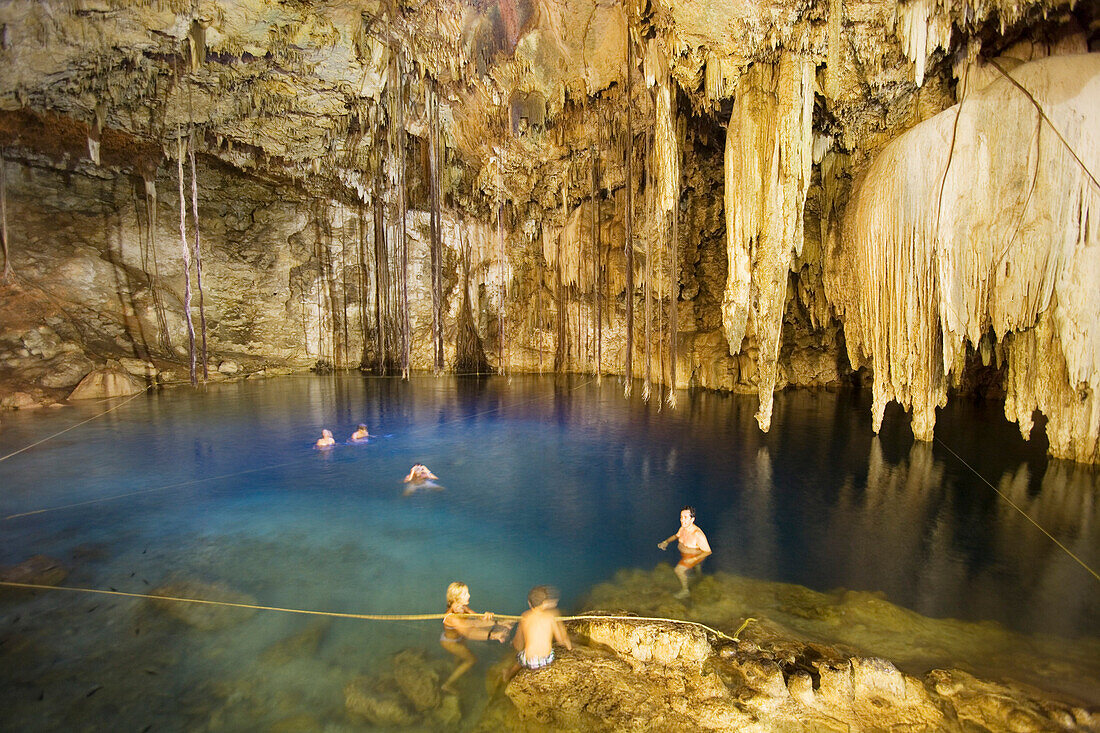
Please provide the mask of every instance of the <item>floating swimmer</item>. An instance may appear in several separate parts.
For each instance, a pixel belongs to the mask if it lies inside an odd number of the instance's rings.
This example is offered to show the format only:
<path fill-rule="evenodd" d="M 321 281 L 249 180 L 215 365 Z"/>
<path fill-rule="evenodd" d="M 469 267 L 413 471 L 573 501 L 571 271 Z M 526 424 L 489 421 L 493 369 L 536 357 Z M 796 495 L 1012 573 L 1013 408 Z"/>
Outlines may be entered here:
<path fill-rule="evenodd" d="M 426 467 L 422 464 L 416 464 L 411 468 L 409 473 L 402 481 L 408 485 L 404 492 L 404 496 L 409 496 L 419 490 L 442 490 L 443 488 L 433 480 L 439 478 Z"/>
<path fill-rule="evenodd" d="M 477 614 L 469 608 L 470 592 L 466 583 L 454 582 L 448 586 L 446 594 L 448 609 L 443 621 L 444 629 L 440 638 L 441 646 L 459 660 L 458 665 L 440 689 L 447 693 L 458 694 L 453 684 L 477 662 L 476 657 L 465 644 L 466 639 L 493 640 L 503 643 L 511 626 L 496 623 L 491 612 L 482 614 L 480 619 L 463 618 L 462 614 Z"/>
<path fill-rule="evenodd" d="M 350 436 L 349 441 L 353 443 L 362 442 L 366 442 L 369 437 L 370 437 L 367 428 L 366 424 L 359 424 L 357 430 Z"/>
<path fill-rule="evenodd" d="M 682 586 L 681 590 L 674 595 L 678 598 L 685 598 L 689 597 L 687 576 L 690 569 L 696 567 L 712 552 L 706 537 L 702 530 L 695 525 L 695 509 L 691 506 L 684 506 L 680 513 L 680 520 L 681 526 L 677 533 L 657 544 L 661 550 L 665 550 L 672 540 L 679 540 L 678 547 L 682 557 L 674 570 Z"/>
<path fill-rule="evenodd" d="M 404 483 L 421 483 L 426 481 L 439 479 L 424 464 L 416 464 L 411 468 L 409 473 L 403 480 Z"/>
<path fill-rule="evenodd" d="M 315 444 L 315 448 L 320 449 L 325 449 L 333 447 L 335 445 L 335 441 L 330 430 L 326 429 L 322 429 L 322 437 L 317 440 Z"/>

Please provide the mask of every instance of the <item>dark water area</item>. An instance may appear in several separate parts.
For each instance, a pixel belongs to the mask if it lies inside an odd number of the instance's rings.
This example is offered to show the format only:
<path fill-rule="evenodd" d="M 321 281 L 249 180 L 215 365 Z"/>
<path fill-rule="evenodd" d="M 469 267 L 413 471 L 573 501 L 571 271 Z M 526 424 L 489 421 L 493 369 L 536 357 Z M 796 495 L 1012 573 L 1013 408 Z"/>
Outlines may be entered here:
<path fill-rule="evenodd" d="M 996 405 L 957 401 L 940 411 L 935 443 L 915 443 L 901 410 L 889 410 L 880 436 L 872 435 L 869 393 L 792 391 L 778 394 L 770 433 L 755 427 L 756 397 L 683 392 L 676 410 L 624 396 L 615 379 L 528 377 L 378 379 L 339 375 L 251 381 L 153 393 L 0 462 L 0 565 L 15 565 L 38 553 L 58 559 L 71 571 L 64 585 L 139 593 L 179 579 L 215 584 L 249 596 L 259 605 L 357 613 L 442 613 L 446 585 L 454 579 L 470 584 L 473 608 L 518 614 L 532 584 L 558 585 L 567 610 L 619 570 L 676 562 L 655 544 L 677 530 L 680 506 L 692 504 L 715 552 L 706 569 L 816 588 L 865 590 L 930 617 L 992 622 L 1026 634 L 1092 639 L 1100 625 L 1100 582 L 1009 503 L 1009 499 L 1087 565 L 1100 568 L 1100 472 L 1046 457 L 1042 438 L 1026 443 Z M 128 726 L 188 729 L 215 716 L 229 729 L 262 714 L 269 723 L 306 708 L 322 720 L 341 718 L 345 681 L 383 667 L 395 651 L 414 645 L 450 665 L 437 643 L 439 623 L 336 620 L 304 657 L 272 670 L 266 650 L 302 629 L 303 617 L 262 611 L 225 630 L 199 632 L 150 611 L 143 601 L 54 591 L 0 595 L 0 727 L 45 730 L 103 716 Z M 4 415 L 0 434 L 2 456 L 100 413 L 115 402 Z M 408 493 L 401 479 L 415 462 L 428 465 L 441 486 Z M 326 452 L 311 448 L 323 427 L 333 430 L 339 445 Z M 360 421 L 376 436 L 363 446 L 344 443 Z M 475 669 L 466 682 L 469 697 L 483 675 Z M 503 652 L 479 644 L 478 654 L 494 658 Z M 140 690 L 158 690 L 152 702 Z"/>

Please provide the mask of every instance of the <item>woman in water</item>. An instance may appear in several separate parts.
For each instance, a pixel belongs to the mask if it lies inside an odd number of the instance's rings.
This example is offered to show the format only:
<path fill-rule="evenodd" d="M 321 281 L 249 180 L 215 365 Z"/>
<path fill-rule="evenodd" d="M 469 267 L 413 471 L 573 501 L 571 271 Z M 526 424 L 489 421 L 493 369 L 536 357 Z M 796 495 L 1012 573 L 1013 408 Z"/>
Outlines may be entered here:
<path fill-rule="evenodd" d="M 335 445 L 335 441 L 330 430 L 326 429 L 322 429 L 322 437 L 317 440 L 314 446 L 319 449 L 324 449 L 329 448 Z"/>
<path fill-rule="evenodd" d="M 488 640 L 492 639 L 503 643 L 510 627 L 495 623 L 492 613 L 486 612 L 479 618 L 467 618 L 466 615 L 477 615 L 469 608 L 470 594 L 468 586 L 460 582 L 453 582 L 447 587 L 446 598 L 448 609 L 443 621 L 444 628 L 440 640 L 441 646 L 458 659 L 458 665 L 442 686 L 443 691 L 450 694 L 458 694 L 452 685 L 476 663 L 476 656 L 466 647 L 465 639 Z"/>

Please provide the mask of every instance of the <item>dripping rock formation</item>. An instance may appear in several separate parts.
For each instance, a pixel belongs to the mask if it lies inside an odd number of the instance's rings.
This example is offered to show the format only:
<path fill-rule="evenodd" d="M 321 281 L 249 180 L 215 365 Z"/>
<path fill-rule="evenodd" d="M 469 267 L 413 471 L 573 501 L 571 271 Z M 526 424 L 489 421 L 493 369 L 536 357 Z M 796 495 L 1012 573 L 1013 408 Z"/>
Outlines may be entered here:
<path fill-rule="evenodd" d="M 872 385 L 876 428 L 890 400 L 909 410 L 917 439 L 932 439 L 936 409 L 953 395 L 975 392 L 998 399 L 1026 437 L 1045 431 L 1052 455 L 1100 463 L 1100 183 L 1100 12 L 1095 3 L 1015 0 L 976 3 L 866 0 L 724 3 L 601 1 L 205 0 L 12 0 L 0 6 L 0 405 L 20 409 L 64 401 L 87 374 L 108 368 L 122 388 L 319 369 L 583 372 L 640 378 L 647 398 L 675 400 L 675 390 L 693 387 L 759 394 L 758 425 L 770 429 L 772 392 L 790 386 Z"/>

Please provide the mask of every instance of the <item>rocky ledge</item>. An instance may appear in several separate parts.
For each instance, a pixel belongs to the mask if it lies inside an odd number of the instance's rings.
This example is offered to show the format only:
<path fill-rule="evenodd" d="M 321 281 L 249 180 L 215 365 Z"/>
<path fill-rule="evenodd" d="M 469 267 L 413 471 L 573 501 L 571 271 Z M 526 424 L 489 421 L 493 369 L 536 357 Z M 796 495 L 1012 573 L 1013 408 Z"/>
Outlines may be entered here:
<path fill-rule="evenodd" d="M 708 620 L 713 628 L 677 621 L 631 620 L 624 615 L 569 622 L 576 649 L 561 652 L 550 668 L 520 673 L 486 709 L 477 730 L 719 730 L 764 731 L 786 730 L 1029 731 L 1100 730 L 1100 707 L 1065 692 L 1065 681 L 1053 680 L 1049 689 L 1021 677 L 1036 667 L 1057 668 L 1061 662 L 1032 658 L 1039 643 L 993 625 L 923 618 L 868 594 L 846 593 L 840 598 L 792 586 L 723 575 L 707 576 L 695 589 L 696 603 L 687 605 L 671 600 L 671 573 L 666 566 L 649 573 L 632 570 L 594 591 L 588 605 L 629 607 L 638 614 Z M 958 653 L 976 656 L 955 666 L 914 671 L 937 639 L 944 645 L 973 636 Z M 872 614 L 880 621 L 860 644 L 822 642 L 824 623 L 867 628 Z M 1028 650 L 1018 661 L 1020 676 L 989 674 L 992 647 Z M 1096 689 L 1096 669 L 1086 661 L 1096 642 L 1082 642 L 1083 659 L 1064 661 L 1083 689 Z M 876 648 L 875 634 L 894 635 L 911 650 L 899 663 L 866 652 Z M 727 614 L 736 609 L 760 614 L 732 639 L 738 626 Z M 810 625 L 791 624 L 798 617 Z"/>

